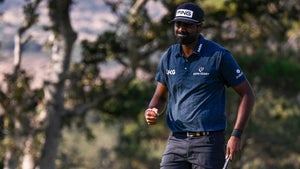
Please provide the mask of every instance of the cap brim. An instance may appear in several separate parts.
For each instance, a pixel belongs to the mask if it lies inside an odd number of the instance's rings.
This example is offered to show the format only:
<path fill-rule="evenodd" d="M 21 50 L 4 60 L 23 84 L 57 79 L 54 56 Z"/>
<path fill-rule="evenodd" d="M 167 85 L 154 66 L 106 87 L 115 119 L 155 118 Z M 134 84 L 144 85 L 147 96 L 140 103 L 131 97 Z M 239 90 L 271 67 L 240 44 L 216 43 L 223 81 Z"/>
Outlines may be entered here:
<path fill-rule="evenodd" d="M 168 22 L 171 23 L 172 23 L 177 21 L 185 23 L 193 24 L 197 23 L 201 23 L 200 22 L 192 19 L 184 18 L 175 18 L 172 20 Z"/>

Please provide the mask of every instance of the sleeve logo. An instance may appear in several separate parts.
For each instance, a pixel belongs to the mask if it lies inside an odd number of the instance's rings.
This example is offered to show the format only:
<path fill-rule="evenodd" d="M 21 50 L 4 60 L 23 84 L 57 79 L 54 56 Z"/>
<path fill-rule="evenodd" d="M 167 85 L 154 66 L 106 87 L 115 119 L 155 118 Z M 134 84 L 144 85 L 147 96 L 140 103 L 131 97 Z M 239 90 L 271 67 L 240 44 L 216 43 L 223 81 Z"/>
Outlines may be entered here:
<path fill-rule="evenodd" d="M 243 74 L 243 73 L 240 69 L 236 69 L 236 75 L 237 73 L 236 78 L 236 79 L 240 78 Z"/>

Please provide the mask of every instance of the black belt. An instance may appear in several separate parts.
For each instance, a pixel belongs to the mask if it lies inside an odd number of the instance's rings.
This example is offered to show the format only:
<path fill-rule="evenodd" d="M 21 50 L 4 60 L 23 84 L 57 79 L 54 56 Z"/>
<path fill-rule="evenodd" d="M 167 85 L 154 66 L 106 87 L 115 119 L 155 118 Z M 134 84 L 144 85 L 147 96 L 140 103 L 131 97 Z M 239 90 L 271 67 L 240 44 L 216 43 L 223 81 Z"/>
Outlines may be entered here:
<path fill-rule="evenodd" d="M 219 133 L 224 133 L 224 130 L 219 130 L 217 131 L 212 131 L 196 132 L 188 132 L 190 131 L 184 132 L 173 132 L 172 135 L 176 137 L 191 138 L 196 137 L 207 136 Z"/>

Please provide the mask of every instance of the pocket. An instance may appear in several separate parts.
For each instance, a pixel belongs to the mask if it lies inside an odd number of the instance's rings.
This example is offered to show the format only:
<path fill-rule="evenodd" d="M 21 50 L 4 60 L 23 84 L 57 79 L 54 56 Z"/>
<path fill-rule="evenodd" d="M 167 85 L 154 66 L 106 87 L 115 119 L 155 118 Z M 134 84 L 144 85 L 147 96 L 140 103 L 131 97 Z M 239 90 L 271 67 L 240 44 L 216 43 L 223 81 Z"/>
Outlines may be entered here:
<path fill-rule="evenodd" d="M 213 136 L 207 136 L 207 140 L 206 143 L 209 144 L 215 144 L 216 142 L 216 138 Z"/>
<path fill-rule="evenodd" d="M 223 165 L 225 161 L 225 159 L 224 155 L 220 153 L 208 152 L 206 153 L 202 153 L 198 154 L 197 159 L 197 165 L 201 166 L 205 168 L 222 168 Z"/>

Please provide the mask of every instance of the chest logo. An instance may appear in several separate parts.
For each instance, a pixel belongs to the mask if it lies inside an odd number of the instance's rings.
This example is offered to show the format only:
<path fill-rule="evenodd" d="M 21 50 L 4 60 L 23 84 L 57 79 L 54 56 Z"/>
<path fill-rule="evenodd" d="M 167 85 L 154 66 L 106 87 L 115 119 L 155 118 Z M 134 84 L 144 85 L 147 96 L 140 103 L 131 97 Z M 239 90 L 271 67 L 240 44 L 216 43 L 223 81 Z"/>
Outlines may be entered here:
<path fill-rule="evenodd" d="M 175 75 L 176 73 L 175 69 L 172 69 L 168 70 L 167 68 L 166 73 L 168 75 Z"/>
<path fill-rule="evenodd" d="M 205 67 L 201 66 L 198 70 L 198 71 L 193 73 L 194 76 L 198 76 L 199 75 L 203 76 L 207 76 L 211 73 L 207 72 L 205 72 Z"/>
<path fill-rule="evenodd" d="M 204 69 L 205 68 L 201 66 L 198 70 L 200 71 L 198 72 L 202 72 Z"/>

